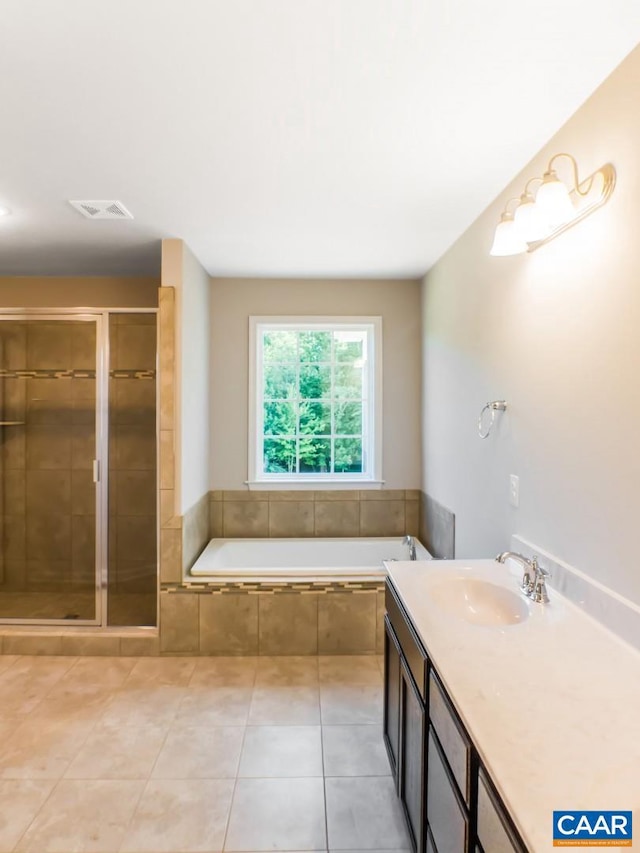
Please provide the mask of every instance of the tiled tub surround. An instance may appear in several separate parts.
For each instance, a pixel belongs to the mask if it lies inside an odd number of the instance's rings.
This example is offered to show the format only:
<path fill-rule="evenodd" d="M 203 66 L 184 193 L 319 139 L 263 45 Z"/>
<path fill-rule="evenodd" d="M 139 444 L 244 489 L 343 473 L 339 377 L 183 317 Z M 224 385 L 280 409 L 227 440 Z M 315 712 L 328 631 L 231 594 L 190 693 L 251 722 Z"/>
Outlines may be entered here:
<path fill-rule="evenodd" d="M 640 764 L 640 655 L 551 589 L 550 604 L 543 606 L 525 600 L 530 616 L 520 624 L 492 628 L 474 625 L 443 611 L 429 594 L 429 587 L 452 575 L 469 573 L 517 593 L 522 567 L 502 566 L 493 560 L 389 563 L 389 576 L 450 697 L 530 851 L 552 850 L 552 810 L 566 808 L 640 810 L 638 771 Z"/>
<path fill-rule="evenodd" d="M 383 640 L 381 584 L 210 584 L 192 583 L 187 571 L 210 540 L 216 537 L 252 538 L 380 536 L 399 537 L 407 533 L 418 536 L 420 495 L 417 490 L 345 491 L 214 491 L 199 501 L 183 518 L 172 516 L 173 489 L 164 489 L 160 494 L 165 507 L 161 530 L 160 654 L 245 655 L 380 654 Z M 161 448 L 161 482 L 172 482 L 163 465 Z"/>
<path fill-rule="evenodd" d="M 201 576 L 187 577 L 182 584 L 164 584 L 160 600 L 160 650 L 164 653 L 227 655 L 262 655 L 367 654 L 380 653 L 383 647 L 383 559 L 396 548 L 400 559 L 408 551 L 397 536 L 381 539 L 340 537 L 315 541 L 323 547 L 328 567 L 333 565 L 337 556 L 339 568 L 324 568 L 323 558 L 312 542 L 287 536 L 282 544 L 273 537 L 255 545 L 255 569 L 238 570 L 238 582 L 233 582 L 233 569 L 219 571 L 227 575 L 224 582 Z M 378 572 L 357 565 L 364 546 L 380 551 Z M 313 492 L 306 502 L 294 500 L 299 493 L 288 493 L 289 499 L 274 501 L 274 506 L 314 507 Z M 304 560 L 316 567 L 307 569 L 289 569 L 290 578 L 278 578 L 286 572 L 287 554 L 297 568 Z M 348 558 L 340 562 L 340 548 L 348 546 L 356 551 L 353 569 Z M 249 500 L 230 503 L 251 509 L 258 502 Z M 289 554 L 288 545 L 303 546 L 303 554 Z M 241 539 L 226 546 L 243 548 Z M 370 503 L 383 507 L 388 501 L 378 500 Z M 330 505 L 340 507 L 341 500 L 333 500 Z M 268 551 L 261 562 L 260 548 Z M 337 571 L 336 583 L 329 576 Z M 264 581 L 258 576 L 265 572 Z M 278 567 L 270 570 L 265 565 Z"/>
<path fill-rule="evenodd" d="M 327 655 L 380 654 L 383 648 L 384 587 L 382 583 L 272 583 L 257 583 L 165 585 L 160 594 L 160 654 L 218 655 Z"/>
<path fill-rule="evenodd" d="M 209 505 L 209 495 L 206 494 L 182 517 L 182 563 L 183 571 L 187 572 L 198 558 L 209 541 L 210 520 Z"/>
<path fill-rule="evenodd" d="M 327 584 L 316 583 L 300 584 L 168 584 L 163 586 L 160 596 L 160 631 L 149 630 L 129 631 L 125 630 L 18 628 L 13 626 L 0 629 L 0 653 L 10 656 L 18 654 L 51 656 L 74 655 L 112 656 L 147 655 L 233 656 L 252 655 L 370 655 L 383 653 L 384 586 L 379 583 L 345 583 Z"/>
<path fill-rule="evenodd" d="M 363 658 L 179 658 L 147 659 L 15 658 L 0 659 L 0 732 L 0 795 L 2 799 L 0 851 L 70 851 L 100 853 L 191 853 L 198 851 L 335 850 L 410 849 L 382 742 L 382 677 L 379 657 Z"/>
<path fill-rule="evenodd" d="M 455 555 L 455 514 L 425 492 L 421 492 L 420 505 L 420 539 L 433 557 L 437 559 L 453 559 Z"/>
<path fill-rule="evenodd" d="M 391 536 L 401 536 L 407 533 L 417 536 L 420 523 L 420 494 L 418 490 L 346 491 L 282 491 L 250 492 L 246 490 L 212 491 L 205 495 L 181 517 L 173 514 L 174 489 L 161 489 L 162 550 L 161 577 L 163 582 L 177 581 L 186 574 L 212 538 L 267 538 Z M 165 470 L 172 464 L 172 445 L 161 451 L 161 482 L 172 483 L 173 472 Z M 161 439 L 167 446 L 173 441 L 172 434 Z"/>
<path fill-rule="evenodd" d="M 416 490 L 382 490 L 352 491 L 328 490 L 318 491 L 252 491 L 244 490 L 210 492 L 210 538 L 325 537 L 368 537 L 418 535 L 420 523 L 420 492 Z"/>

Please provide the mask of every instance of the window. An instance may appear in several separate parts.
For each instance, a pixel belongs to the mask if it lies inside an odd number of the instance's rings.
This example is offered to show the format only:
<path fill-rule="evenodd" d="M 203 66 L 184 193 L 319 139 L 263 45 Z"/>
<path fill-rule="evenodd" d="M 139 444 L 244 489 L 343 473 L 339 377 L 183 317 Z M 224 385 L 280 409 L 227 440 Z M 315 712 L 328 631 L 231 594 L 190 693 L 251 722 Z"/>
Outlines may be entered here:
<path fill-rule="evenodd" d="M 377 483 L 380 475 L 381 350 L 381 318 L 283 318 L 251 317 L 250 322 L 250 411 L 249 484 L 259 484 L 296 483 L 345 482 Z"/>

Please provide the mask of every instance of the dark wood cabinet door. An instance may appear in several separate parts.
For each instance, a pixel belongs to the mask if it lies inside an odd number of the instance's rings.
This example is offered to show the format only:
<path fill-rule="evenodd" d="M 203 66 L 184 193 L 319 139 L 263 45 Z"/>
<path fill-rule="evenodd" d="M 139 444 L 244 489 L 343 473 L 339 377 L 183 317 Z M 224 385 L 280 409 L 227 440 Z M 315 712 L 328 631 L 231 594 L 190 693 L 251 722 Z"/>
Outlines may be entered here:
<path fill-rule="evenodd" d="M 425 801 L 424 790 L 425 768 L 424 762 L 426 729 L 426 711 L 412 678 L 403 662 L 401 666 L 400 784 L 400 795 L 405 811 L 415 849 L 420 853 L 424 850 L 426 825 L 425 818 Z"/>
<path fill-rule="evenodd" d="M 427 816 L 429 827 L 435 846 L 440 853 L 467 853 L 469 845 L 469 824 L 466 811 L 456 785 L 450 776 L 432 730 L 428 738 L 427 809 Z"/>
<path fill-rule="evenodd" d="M 401 666 L 400 649 L 389 620 L 385 616 L 385 667 L 384 690 L 384 738 L 393 774 L 398 787 L 399 744 L 400 730 L 400 694 Z"/>

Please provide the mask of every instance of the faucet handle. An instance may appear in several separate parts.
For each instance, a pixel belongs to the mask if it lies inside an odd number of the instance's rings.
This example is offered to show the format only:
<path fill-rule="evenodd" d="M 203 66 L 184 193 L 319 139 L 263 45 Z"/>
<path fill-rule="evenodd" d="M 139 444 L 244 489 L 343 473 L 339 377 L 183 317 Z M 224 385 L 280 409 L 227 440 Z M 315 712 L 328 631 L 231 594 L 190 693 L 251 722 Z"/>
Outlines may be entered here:
<path fill-rule="evenodd" d="M 545 581 L 545 577 L 538 575 L 534 583 L 531 597 L 534 602 L 545 604 L 549 602 L 549 598 L 546 587 Z M 546 573 L 547 577 L 548 573 Z"/>
<path fill-rule="evenodd" d="M 534 569 L 537 577 L 543 579 L 551 577 L 551 573 L 546 569 L 540 566 L 537 561 L 537 558 L 534 557 L 532 563 Z"/>

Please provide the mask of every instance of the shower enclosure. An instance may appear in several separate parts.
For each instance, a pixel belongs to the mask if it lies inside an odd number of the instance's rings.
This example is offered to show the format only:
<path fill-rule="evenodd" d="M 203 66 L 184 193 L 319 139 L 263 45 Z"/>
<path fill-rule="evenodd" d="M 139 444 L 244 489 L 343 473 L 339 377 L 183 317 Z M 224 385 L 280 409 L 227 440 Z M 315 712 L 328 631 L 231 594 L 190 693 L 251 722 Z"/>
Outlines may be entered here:
<path fill-rule="evenodd" d="M 0 622 L 21 623 L 146 626 L 156 624 L 157 594 L 156 422 L 156 312 L 70 311 L 0 313 Z"/>

